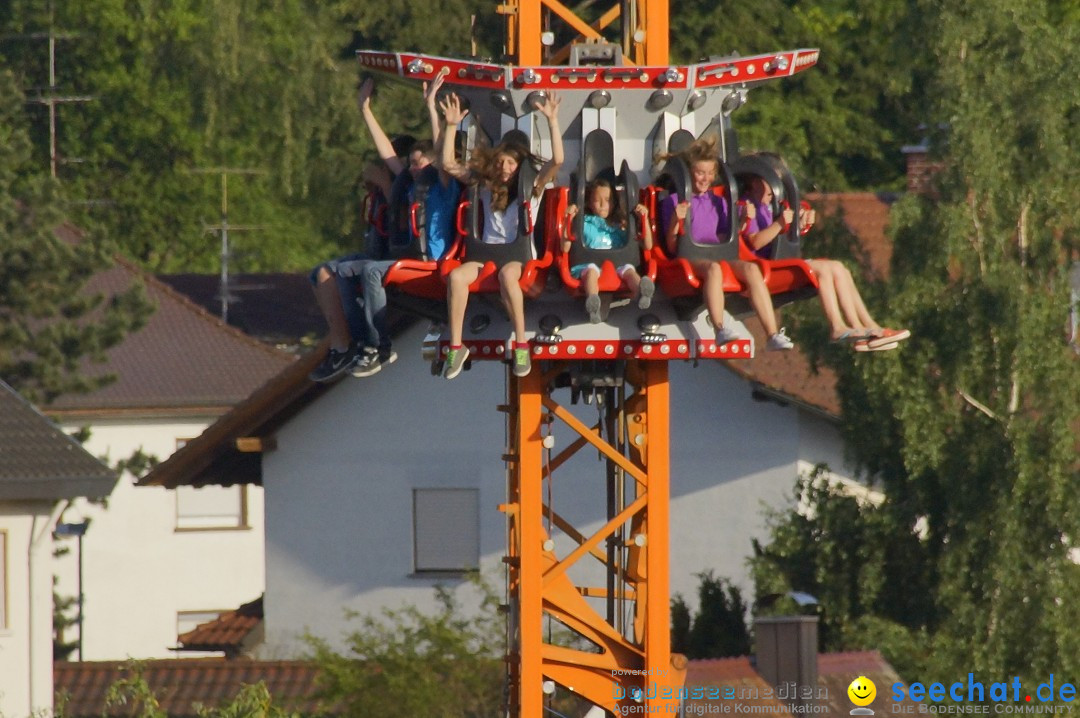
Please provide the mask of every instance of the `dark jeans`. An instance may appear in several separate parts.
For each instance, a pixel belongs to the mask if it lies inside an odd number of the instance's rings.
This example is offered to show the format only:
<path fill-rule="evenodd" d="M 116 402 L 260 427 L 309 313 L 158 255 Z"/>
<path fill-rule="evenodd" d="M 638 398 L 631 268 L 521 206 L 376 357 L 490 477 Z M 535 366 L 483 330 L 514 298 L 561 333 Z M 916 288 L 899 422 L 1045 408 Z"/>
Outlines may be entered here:
<path fill-rule="evenodd" d="M 385 261 L 367 261 L 361 269 L 364 312 L 368 332 L 366 346 L 378 348 L 382 352 L 389 351 L 391 344 L 390 337 L 387 326 L 387 297 L 383 283 L 389 268 L 395 263 L 391 260 Z"/>
<path fill-rule="evenodd" d="M 310 279 L 313 285 L 317 284 L 319 270 L 325 268 L 333 277 L 337 287 L 352 340 L 360 346 L 377 346 L 378 340 L 373 335 L 365 309 L 362 272 L 364 266 L 372 261 L 366 253 L 357 253 L 328 261 L 316 267 L 310 274 Z M 385 306 L 385 292 L 382 302 Z"/>

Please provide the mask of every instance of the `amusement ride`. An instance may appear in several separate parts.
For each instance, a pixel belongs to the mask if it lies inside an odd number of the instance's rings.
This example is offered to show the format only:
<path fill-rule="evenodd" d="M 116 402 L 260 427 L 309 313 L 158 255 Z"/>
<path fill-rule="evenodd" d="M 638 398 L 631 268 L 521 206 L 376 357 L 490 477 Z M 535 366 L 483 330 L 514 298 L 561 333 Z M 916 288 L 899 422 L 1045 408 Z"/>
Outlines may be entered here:
<path fill-rule="evenodd" d="M 460 129 L 465 153 L 514 133 L 538 155 L 547 156 L 550 142 L 537 131 L 536 104 L 556 90 L 565 152 L 561 186 L 546 189 L 538 216 L 531 217 L 524 202 L 517 240 L 504 245 L 478 246 L 478 194 L 466 190 L 457 211 L 457 243 L 441 261 L 427 257 L 422 187 L 415 190 L 412 203 L 390 202 L 388 229 L 393 264 L 385 283 L 397 303 L 436 321 L 445 320 L 446 277 L 465 257 L 484 258 L 465 322 L 464 341 L 473 362 L 506 361 L 511 326 L 499 303 L 498 266 L 507 260 L 520 260 L 532 370 L 520 378 L 506 368 L 506 438 L 507 496 L 499 508 L 506 516 L 506 716 L 540 718 L 555 690 L 570 691 L 606 713 L 678 714 L 687 658 L 671 652 L 669 576 L 669 361 L 748 359 L 755 354 L 751 334 L 718 346 L 702 307 L 700 282 L 687 257 L 757 262 L 776 304 L 813 295 L 817 282 L 800 256 L 802 204 L 795 181 L 782 162 L 768 155 L 740 156 L 730 119 L 755 86 L 795 75 L 816 65 L 816 49 L 787 50 L 761 55 L 710 58 L 692 65 L 668 62 L 668 0 L 620 0 L 589 23 L 557 0 L 506 0 L 496 9 L 506 17 L 508 64 L 406 52 L 358 51 L 360 69 L 414 82 L 442 80 L 470 110 Z M 751 174 L 771 183 L 775 217 L 788 207 L 795 214 L 766 259 L 748 254 L 736 222 L 718 244 L 696 245 L 683 230 L 676 256 L 668 256 L 661 241 L 635 263 L 660 289 L 647 311 L 626 300 L 627 289 L 613 269 L 622 262 L 616 250 L 587 250 L 578 242 L 564 255 L 559 247 L 567 221 L 580 237 L 582 216 L 568 217 L 569 205 L 584 206 L 585 183 L 601 176 L 610 179 L 626 209 L 644 203 L 648 217 L 628 216 L 629 249 L 639 254 L 640 222 L 652 222 L 653 236 L 660 237 L 657 207 L 671 191 L 688 197 L 689 170 L 678 158 L 657 162 L 709 133 L 718 138 L 720 171 L 715 192 L 736 201 L 740 181 Z M 587 532 L 573 525 L 550 499 L 553 471 L 583 449 L 603 456 L 604 525 Z M 602 323 L 588 322 L 582 309 L 582 288 L 567 267 L 591 261 L 601 267 Z M 439 373 L 449 345 L 438 324 L 423 343 L 434 374 Z M 570 402 L 596 403 L 599 419 L 591 426 L 556 399 L 568 391 Z M 734 314 L 745 288 L 726 271 L 723 286 Z M 568 427 L 575 440 L 555 453 L 552 426 Z M 580 563 L 592 563 L 587 584 L 574 579 Z M 622 29 L 619 39 L 604 39 L 613 27 Z M 555 36 L 577 37 L 557 48 Z"/>

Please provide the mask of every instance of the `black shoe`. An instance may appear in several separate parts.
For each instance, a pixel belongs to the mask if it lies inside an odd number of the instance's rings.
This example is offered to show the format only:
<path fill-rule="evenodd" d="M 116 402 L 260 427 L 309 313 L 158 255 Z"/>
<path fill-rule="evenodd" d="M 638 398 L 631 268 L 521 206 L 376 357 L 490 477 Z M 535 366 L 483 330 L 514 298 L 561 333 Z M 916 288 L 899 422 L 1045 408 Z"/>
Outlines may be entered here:
<path fill-rule="evenodd" d="M 326 382 L 338 377 L 351 367 L 356 358 L 356 347 L 351 345 L 344 351 L 338 351 L 332 348 L 327 353 L 324 359 L 309 375 L 309 379 L 316 382 Z"/>
<path fill-rule="evenodd" d="M 392 363 L 397 360 L 397 353 L 390 349 L 377 351 L 366 349 L 360 355 L 353 366 L 351 372 L 354 377 L 365 377 L 370 376 L 380 371 L 383 366 Z"/>

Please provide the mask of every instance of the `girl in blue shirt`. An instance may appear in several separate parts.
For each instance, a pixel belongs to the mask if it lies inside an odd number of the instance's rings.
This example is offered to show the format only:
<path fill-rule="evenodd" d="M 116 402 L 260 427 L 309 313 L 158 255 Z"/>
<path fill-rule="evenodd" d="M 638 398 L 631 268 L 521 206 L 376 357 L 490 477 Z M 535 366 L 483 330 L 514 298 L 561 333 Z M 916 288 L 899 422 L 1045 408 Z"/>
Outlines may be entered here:
<path fill-rule="evenodd" d="M 628 244 L 626 215 L 618 203 L 617 195 L 611 182 L 601 178 L 586 185 L 586 213 L 583 218 L 583 234 L 581 241 L 586 248 L 599 250 L 620 249 Z M 571 277 L 583 281 L 586 291 L 585 306 L 592 324 L 601 322 L 599 288 L 600 267 L 593 263 L 575 265 L 570 268 Z M 652 279 L 640 276 L 635 266 L 627 264 L 616 268 L 617 274 L 624 282 L 641 309 L 648 309 L 655 293 L 655 286 Z M 562 252 L 569 252 L 573 239 L 570 235 L 573 219 L 579 211 L 577 205 L 571 205 L 568 209 L 562 240 Z M 643 220 L 639 238 L 646 253 L 652 248 L 652 236 L 650 223 Z M 633 210 L 644 217 L 648 213 L 644 205 L 638 204 Z"/>

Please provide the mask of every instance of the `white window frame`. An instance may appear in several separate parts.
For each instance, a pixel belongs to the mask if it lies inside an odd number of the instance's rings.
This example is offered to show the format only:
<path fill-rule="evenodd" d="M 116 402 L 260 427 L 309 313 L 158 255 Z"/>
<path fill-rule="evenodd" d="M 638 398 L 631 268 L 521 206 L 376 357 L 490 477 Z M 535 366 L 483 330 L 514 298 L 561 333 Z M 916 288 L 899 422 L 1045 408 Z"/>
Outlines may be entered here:
<path fill-rule="evenodd" d="M 479 488 L 452 488 L 438 487 L 434 488 L 414 488 L 412 497 L 413 539 L 413 570 L 416 575 L 445 574 L 462 574 L 478 570 L 480 555 L 480 533 Z M 440 557 L 438 552 L 449 547 L 452 555 Z M 448 512 L 443 510 L 445 502 L 450 502 L 452 507 Z M 436 531 L 436 536 L 425 535 L 425 531 Z M 455 531 L 457 536 L 447 536 Z M 448 522 L 448 518 L 457 519 Z"/>
<path fill-rule="evenodd" d="M 215 485 L 202 487 L 179 486 L 174 490 L 175 500 L 175 528 L 176 532 L 246 530 L 250 528 L 248 513 L 248 496 L 246 484 L 237 484 L 230 486 L 219 486 Z M 185 511 L 183 504 L 185 496 L 190 496 L 189 502 L 195 498 L 194 492 L 221 492 L 222 498 L 226 498 L 225 492 L 235 492 L 236 512 L 207 513 L 202 515 Z M 207 498 L 204 494 L 203 499 Z"/>

